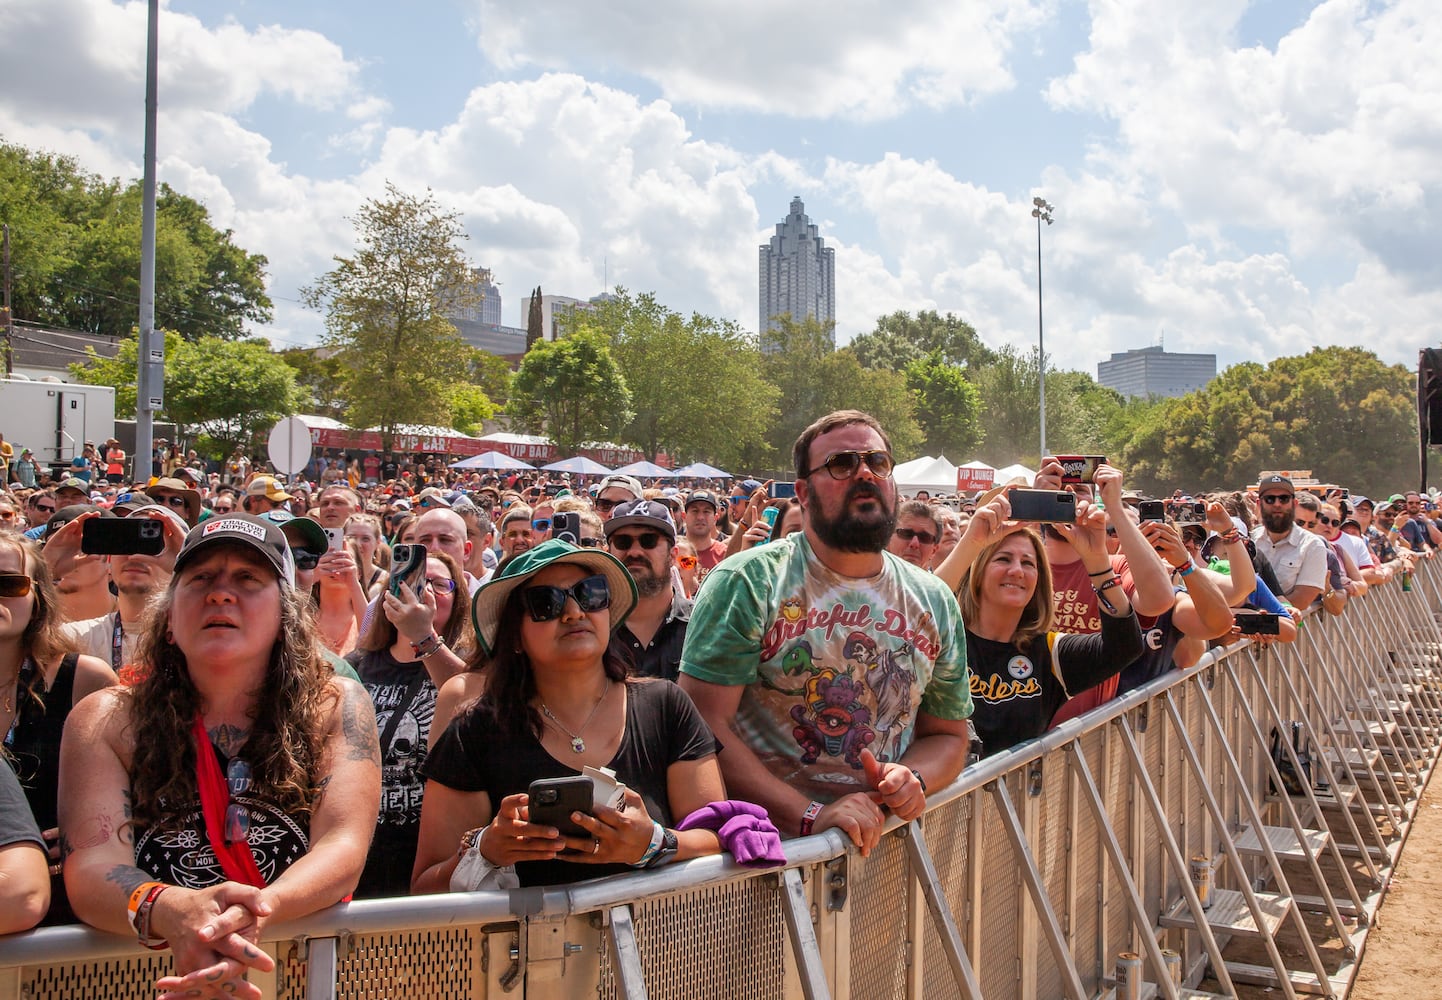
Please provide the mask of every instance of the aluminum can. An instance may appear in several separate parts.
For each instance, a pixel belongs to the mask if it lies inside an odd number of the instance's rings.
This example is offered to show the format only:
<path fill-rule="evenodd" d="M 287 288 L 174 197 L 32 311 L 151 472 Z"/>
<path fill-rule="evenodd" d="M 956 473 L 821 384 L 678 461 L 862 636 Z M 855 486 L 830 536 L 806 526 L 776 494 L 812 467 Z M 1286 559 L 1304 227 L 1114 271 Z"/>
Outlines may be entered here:
<path fill-rule="evenodd" d="M 1140 1000 L 1142 980 L 1142 966 L 1140 954 L 1133 952 L 1122 952 L 1117 955 L 1115 976 L 1117 1000 Z"/>
<path fill-rule="evenodd" d="M 1212 868 L 1210 858 L 1204 855 L 1198 855 L 1191 858 L 1190 869 L 1191 880 L 1204 910 L 1211 908 Z"/>
<path fill-rule="evenodd" d="M 1167 976 L 1173 984 L 1180 986 L 1183 982 L 1182 957 L 1178 951 L 1171 949 L 1163 949 L 1161 953 Z"/>

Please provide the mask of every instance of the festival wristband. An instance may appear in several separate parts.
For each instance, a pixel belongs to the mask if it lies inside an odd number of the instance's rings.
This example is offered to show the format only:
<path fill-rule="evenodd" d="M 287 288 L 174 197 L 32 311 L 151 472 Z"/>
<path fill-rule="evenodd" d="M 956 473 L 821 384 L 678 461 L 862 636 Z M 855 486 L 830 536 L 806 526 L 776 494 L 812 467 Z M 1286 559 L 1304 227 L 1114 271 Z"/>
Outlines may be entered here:
<path fill-rule="evenodd" d="M 823 803 L 812 800 L 802 816 L 799 826 L 799 834 L 804 837 L 811 834 L 817 817 L 824 807 Z"/>
<path fill-rule="evenodd" d="M 1179 576 L 1185 578 L 1195 571 L 1195 565 L 1189 562 L 1182 567 L 1172 567 L 1174 572 Z"/>
<path fill-rule="evenodd" d="M 638 861 L 632 863 L 630 866 L 640 868 L 645 867 L 654 859 L 661 849 L 665 839 L 665 828 L 658 822 L 653 821 L 653 827 L 651 839 L 644 853 Z"/>
<path fill-rule="evenodd" d="M 155 936 L 152 932 L 152 924 L 153 908 L 158 898 L 170 886 L 163 884 L 155 883 L 137 907 L 135 923 L 135 928 L 139 944 L 151 950 L 162 950 L 168 946 L 166 939 Z"/>
<path fill-rule="evenodd" d="M 127 919 L 132 929 L 138 931 L 137 924 L 137 918 L 138 910 L 152 889 L 156 887 L 164 887 L 164 883 L 152 880 L 143 882 L 134 889 L 129 897 L 127 905 Z"/>

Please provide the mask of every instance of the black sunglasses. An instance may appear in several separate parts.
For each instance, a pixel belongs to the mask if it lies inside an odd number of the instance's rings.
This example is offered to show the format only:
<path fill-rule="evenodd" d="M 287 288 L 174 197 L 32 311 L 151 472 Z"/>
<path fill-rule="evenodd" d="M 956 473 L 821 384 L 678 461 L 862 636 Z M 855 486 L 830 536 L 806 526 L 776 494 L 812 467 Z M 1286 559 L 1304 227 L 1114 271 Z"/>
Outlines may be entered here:
<path fill-rule="evenodd" d="M 297 569 L 308 570 L 315 569 L 318 565 L 320 555 L 309 551 L 291 548 L 291 552 Z"/>
<path fill-rule="evenodd" d="M 637 535 L 633 535 L 617 533 L 608 540 L 611 547 L 620 551 L 628 551 L 637 545 L 648 551 L 654 550 L 663 538 L 658 532 L 645 532 Z"/>
<path fill-rule="evenodd" d="M 604 542 L 601 538 L 585 537 L 579 540 L 579 546 L 587 548 L 598 548 L 603 546 Z"/>
<path fill-rule="evenodd" d="M 27 596 L 32 591 L 32 579 L 27 574 L 0 573 L 0 598 L 17 598 Z"/>
<path fill-rule="evenodd" d="M 824 468 L 834 480 L 844 480 L 853 477 L 858 471 L 863 460 L 874 475 L 882 479 L 890 478 L 894 465 L 893 455 L 884 450 L 872 450 L 864 451 L 848 450 L 833 453 L 824 460 L 819 467 L 808 471 L 802 478 L 812 475 L 820 468 Z"/>
<path fill-rule="evenodd" d="M 1341 518 L 1334 519 L 1327 517 L 1329 516 L 1319 514 L 1317 520 L 1324 525 L 1333 526 L 1338 526 L 1341 522 Z"/>
<path fill-rule="evenodd" d="M 1263 504 L 1272 505 L 1290 503 L 1294 497 L 1287 494 L 1269 494 L 1261 497 L 1260 499 Z"/>
<path fill-rule="evenodd" d="M 582 613 L 592 613 L 609 607 L 610 597 L 608 584 L 604 575 L 598 574 L 580 580 L 569 588 L 546 585 L 540 585 L 526 588 L 521 594 L 532 620 L 539 623 L 557 619 L 563 614 L 567 600 L 574 599 Z"/>
<path fill-rule="evenodd" d="M 593 503 L 594 508 L 598 511 L 604 513 L 610 511 L 619 504 L 628 501 L 622 501 L 598 498 Z"/>
<path fill-rule="evenodd" d="M 935 544 L 938 540 L 938 536 L 926 531 L 920 531 L 908 528 L 897 528 L 894 532 L 895 536 L 906 542 L 909 542 L 915 539 L 920 541 L 922 545 L 929 546 Z"/>

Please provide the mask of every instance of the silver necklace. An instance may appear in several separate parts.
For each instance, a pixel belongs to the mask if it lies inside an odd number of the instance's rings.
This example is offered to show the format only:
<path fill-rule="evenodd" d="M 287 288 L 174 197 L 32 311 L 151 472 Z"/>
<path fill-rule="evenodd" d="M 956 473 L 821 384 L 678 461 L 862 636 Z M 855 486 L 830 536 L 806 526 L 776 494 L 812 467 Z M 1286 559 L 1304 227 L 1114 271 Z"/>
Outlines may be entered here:
<path fill-rule="evenodd" d="M 573 733 L 561 722 L 542 701 L 541 706 L 543 714 L 558 728 L 570 738 L 571 749 L 578 754 L 585 753 L 586 745 L 580 734 L 589 726 L 609 691 L 610 681 L 608 680 L 606 685 L 588 717 L 579 729 Z"/>

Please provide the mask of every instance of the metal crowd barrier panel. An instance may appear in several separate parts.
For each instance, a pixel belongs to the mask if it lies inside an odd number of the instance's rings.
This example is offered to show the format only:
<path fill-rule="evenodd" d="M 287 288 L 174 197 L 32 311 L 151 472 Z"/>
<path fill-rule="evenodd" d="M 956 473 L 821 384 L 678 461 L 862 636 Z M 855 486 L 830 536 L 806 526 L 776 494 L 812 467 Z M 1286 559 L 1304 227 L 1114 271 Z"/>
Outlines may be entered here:
<path fill-rule="evenodd" d="M 893 823 L 877 850 L 864 859 L 835 830 L 787 843 L 787 866 L 759 873 L 717 857 L 573 886 L 355 902 L 267 932 L 264 946 L 278 960 L 275 974 L 255 978 L 267 996 L 290 998 L 721 998 L 1125 998 L 1230 996 L 1242 982 L 1267 985 L 1283 996 L 1345 997 L 1436 757 L 1442 718 L 1442 570 L 1427 565 L 1416 572 L 1409 592 L 1396 581 L 1355 600 L 1343 616 L 1311 615 L 1294 645 L 1229 646 L 1034 740 L 971 766 L 912 824 Z M 0 938 L 0 998 L 87 1000 L 150 996 L 171 960 L 117 936 L 69 926 Z"/>

